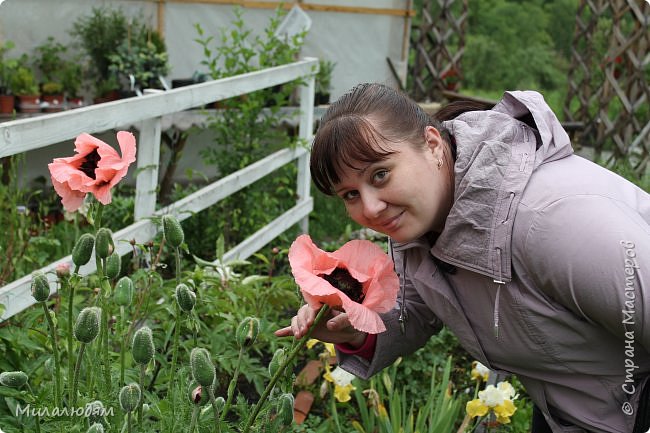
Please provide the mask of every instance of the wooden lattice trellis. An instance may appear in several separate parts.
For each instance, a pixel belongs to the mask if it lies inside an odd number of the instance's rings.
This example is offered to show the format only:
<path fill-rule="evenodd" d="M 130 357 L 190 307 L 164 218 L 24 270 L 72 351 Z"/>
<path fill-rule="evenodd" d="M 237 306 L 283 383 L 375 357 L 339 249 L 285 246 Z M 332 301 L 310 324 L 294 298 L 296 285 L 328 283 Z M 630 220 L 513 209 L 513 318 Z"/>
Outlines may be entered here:
<path fill-rule="evenodd" d="M 441 99 L 443 91 L 449 88 L 449 84 L 456 82 L 462 78 L 461 60 L 465 47 L 465 26 L 468 14 L 468 0 L 423 0 L 421 13 L 412 28 L 411 37 L 411 46 L 415 53 L 415 58 L 408 75 L 412 81 L 412 97 L 418 101 L 433 101 Z"/>
<path fill-rule="evenodd" d="M 626 158 L 640 174 L 650 166 L 650 89 L 648 80 L 650 63 L 650 5 L 647 1 L 631 0 L 581 0 L 577 14 L 568 92 L 564 110 L 565 120 L 582 122 L 585 126 L 577 138 L 577 142 L 595 149 L 597 159 L 606 156 L 606 162 L 611 163 Z"/>

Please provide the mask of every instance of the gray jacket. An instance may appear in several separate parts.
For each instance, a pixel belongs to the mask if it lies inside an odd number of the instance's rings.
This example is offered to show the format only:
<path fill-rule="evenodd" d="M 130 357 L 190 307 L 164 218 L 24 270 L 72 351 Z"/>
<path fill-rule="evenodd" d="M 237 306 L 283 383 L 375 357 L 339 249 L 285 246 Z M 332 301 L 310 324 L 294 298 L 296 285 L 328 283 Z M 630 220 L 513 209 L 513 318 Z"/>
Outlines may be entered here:
<path fill-rule="evenodd" d="M 392 246 L 392 254 L 405 291 L 406 329 L 402 335 L 398 321 L 399 306 L 382 316 L 388 330 L 378 336 L 374 358 L 370 361 L 353 355 L 338 354 L 341 367 L 365 379 L 392 363 L 396 358 L 419 349 L 444 323 L 473 357 L 493 370 L 517 375 L 535 404 L 541 409 L 554 432 L 632 432 L 640 390 L 650 374 L 650 195 L 621 177 L 574 154 L 567 135 L 541 95 L 535 92 L 507 92 L 494 110 L 466 113 L 445 124 L 457 142 L 458 156 L 455 165 L 455 200 L 444 229 L 432 246 L 425 238 Z M 443 273 L 434 263 L 432 256 L 456 267 L 456 273 Z"/>

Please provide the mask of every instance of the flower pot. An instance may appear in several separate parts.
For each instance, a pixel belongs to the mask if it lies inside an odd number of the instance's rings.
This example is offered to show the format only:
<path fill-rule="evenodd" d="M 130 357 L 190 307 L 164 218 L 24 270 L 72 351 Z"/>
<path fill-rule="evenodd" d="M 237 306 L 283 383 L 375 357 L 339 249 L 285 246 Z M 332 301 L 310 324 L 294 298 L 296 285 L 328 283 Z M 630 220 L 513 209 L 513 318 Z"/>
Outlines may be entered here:
<path fill-rule="evenodd" d="M 330 102 L 330 94 L 328 93 L 322 93 L 318 92 L 316 93 L 315 94 L 315 106 L 324 105 L 328 105 Z"/>
<path fill-rule="evenodd" d="M 54 95 L 43 95 L 43 100 L 44 104 L 43 111 L 46 112 L 56 112 L 63 111 L 64 107 L 64 94 L 56 94 Z"/>
<path fill-rule="evenodd" d="M 95 97 L 93 101 L 95 105 L 96 104 L 103 103 L 113 101 L 120 99 L 120 94 L 118 90 L 114 90 L 107 93 L 106 93 L 99 97 Z"/>
<path fill-rule="evenodd" d="M 66 107 L 68 109 L 73 109 L 82 107 L 85 105 L 84 102 L 83 98 L 77 97 L 75 98 L 67 98 L 67 102 Z"/>
<path fill-rule="evenodd" d="M 41 104 L 40 95 L 18 95 L 18 111 L 25 113 L 37 113 L 41 112 Z"/>
<path fill-rule="evenodd" d="M 0 95 L 0 114 L 9 114 L 13 113 L 14 110 L 15 98 L 13 95 Z"/>

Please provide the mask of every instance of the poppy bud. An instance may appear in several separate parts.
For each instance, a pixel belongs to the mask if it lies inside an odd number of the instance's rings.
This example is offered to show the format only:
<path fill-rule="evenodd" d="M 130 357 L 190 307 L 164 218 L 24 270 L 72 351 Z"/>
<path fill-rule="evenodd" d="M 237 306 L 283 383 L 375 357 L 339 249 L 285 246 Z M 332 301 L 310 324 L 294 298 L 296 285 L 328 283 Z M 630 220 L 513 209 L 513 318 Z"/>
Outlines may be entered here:
<path fill-rule="evenodd" d="M 286 357 L 284 348 L 278 348 L 275 352 L 268 366 L 268 369 L 271 377 L 273 377 L 278 370 L 280 366 L 284 361 Z"/>
<path fill-rule="evenodd" d="M 106 228 L 100 228 L 96 234 L 96 244 L 95 246 L 96 256 L 103 259 L 108 257 L 112 251 L 110 249 L 114 247 L 114 243 L 112 238 L 112 234 L 110 230 Z"/>
<path fill-rule="evenodd" d="M 196 302 L 196 296 L 194 292 L 186 285 L 181 283 L 176 288 L 175 297 L 176 295 L 176 300 L 182 311 L 189 312 L 193 309 Z"/>
<path fill-rule="evenodd" d="M 153 358 L 155 350 L 151 328 L 144 326 L 135 332 L 132 343 L 132 356 L 136 363 L 146 365 Z"/>
<path fill-rule="evenodd" d="M 251 346 L 255 341 L 257 337 L 259 332 L 259 328 L 260 324 L 258 319 L 253 317 L 245 317 L 239 325 L 236 332 L 236 337 L 238 345 L 242 348 Z"/>
<path fill-rule="evenodd" d="M 277 413 L 278 419 L 282 426 L 289 426 L 293 423 L 294 417 L 294 396 L 289 393 L 284 393 L 278 398 L 277 403 Z"/>
<path fill-rule="evenodd" d="M 1 385 L 13 388 L 19 388 L 25 385 L 28 380 L 28 375 L 21 371 L 13 371 L 11 372 L 6 372 L 0 373 L 0 385 Z"/>
<path fill-rule="evenodd" d="M 106 261 L 106 276 L 112 280 L 118 277 L 120 273 L 121 267 L 121 256 L 115 251 L 109 255 Z"/>
<path fill-rule="evenodd" d="M 125 386 L 120 390 L 119 397 L 119 402 L 122 409 L 126 412 L 130 412 L 137 408 L 141 397 L 141 391 L 139 385 L 136 383 L 132 383 Z"/>
<path fill-rule="evenodd" d="M 53 357 L 49 357 L 45 362 L 44 365 L 44 369 L 47 375 L 53 375 L 55 374 L 55 370 L 54 361 Z"/>
<path fill-rule="evenodd" d="M 170 246 L 177 248 L 183 243 L 184 239 L 184 233 L 181 225 L 176 218 L 172 215 L 164 215 L 162 218 L 163 230 L 163 234 L 165 239 Z"/>
<path fill-rule="evenodd" d="M 101 313 L 101 308 L 97 307 L 86 307 L 80 312 L 74 325 L 74 330 L 73 330 L 75 338 L 79 341 L 87 344 L 93 341 L 99 333 Z"/>
<path fill-rule="evenodd" d="M 190 359 L 191 369 L 194 380 L 204 387 L 212 386 L 215 381 L 215 368 L 211 360 L 209 352 L 203 348 L 195 348 L 191 350 Z"/>
<path fill-rule="evenodd" d="M 56 266 L 55 271 L 56 274 L 59 279 L 64 278 L 69 276 L 70 274 L 70 264 L 68 263 L 61 263 Z"/>
<path fill-rule="evenodd" d="M 99 423 L 94 423 L 87 431 L 87 433 L 104 433 L 104 429 L 103 425 Z"/>
<path fill-rule="evenodd" d="M 134 290 L 134 286 L 132 280 L 127 276 L 123 276 L 117 283 L 115 289 L 115 301 L 118 306 L 128 306 L 131 304 Z"/>
<path fill-rule="evenodd" d="M 72 259 L 75 266 L 79 267 L 84 265 L 90 261 L 95 240 L 94 235 L 86 233 L 81 235 L 73 248 L 72 255 Z"/>
<path fill-rule="evenodd" d="M 103 404 L 100 400 L 96 400 L 86 404 L 85 409 L 85 413 L 88 414 L 88 421 L 91 426 L 97 423 L 103 426 L 104 423 L 106 423 L 105 415 L 106 411 Z"/>
<path fill-rule="evenodd" d="M 50 293 L 50 289 L 48 279 L 43 273 L 39 272 L 35 272 L 33 275 L 31 289 L 32 295 L 37 302 L 46 302 L 48 298 Z"/>

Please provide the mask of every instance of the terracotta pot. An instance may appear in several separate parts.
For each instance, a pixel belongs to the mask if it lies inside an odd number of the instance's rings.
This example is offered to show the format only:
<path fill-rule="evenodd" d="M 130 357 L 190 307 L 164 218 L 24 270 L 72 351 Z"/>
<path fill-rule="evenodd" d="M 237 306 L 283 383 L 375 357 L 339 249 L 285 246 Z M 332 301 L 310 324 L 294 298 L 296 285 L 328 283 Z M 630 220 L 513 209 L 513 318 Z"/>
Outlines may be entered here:
<path fill-rule="evenodd" d="M 15 98 L 13 95 L 0 95 L 0 114 L 12 114 L 14 110 Z"/>
<path fill-rule="evenodd" d="M 23 113 L 37 113 L 41 112 L 41 107 L 40 105 L 41 101 L 39 95 L 18 95 L 18 110 Z"/>
<path fill-rule="evenodd" d="M 85 105 L 84 102 L 83 98 L 78 97 L 76 98 L 67 98 L 67 109 L 73 109 L 82 107 Z"/>
<path fill-rule="evenodd" d="M 99 97 L 95 97 L 93 101 L 96 104 L 108 102 L 113 101 L 120 99 L 120 92 L 117 90 L 113 90 Z"/>
<path fill-rule="evenodd" d="M 47 103 L 47 105 L 43 107 L 43 111 L 48 112 L 56 112 L 63 111 L 64 107 L 64 94 L 56 94 L 54 95 L 43 95 L 43 102 Z"/>

